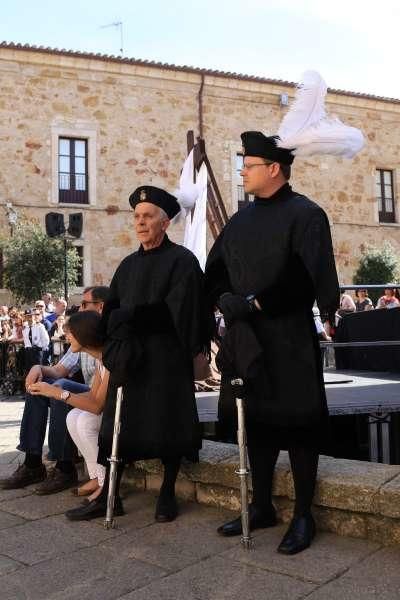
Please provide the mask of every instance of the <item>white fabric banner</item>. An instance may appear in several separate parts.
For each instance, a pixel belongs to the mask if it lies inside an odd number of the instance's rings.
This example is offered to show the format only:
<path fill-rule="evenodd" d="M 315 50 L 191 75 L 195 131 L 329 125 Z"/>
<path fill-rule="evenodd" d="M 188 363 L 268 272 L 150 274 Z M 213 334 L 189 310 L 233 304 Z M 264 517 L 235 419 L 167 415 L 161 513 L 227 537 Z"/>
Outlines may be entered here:
<path fill-rule="evenodd" d="M 183 245 L 194 253 L 197 258 L 202 269 L 204 270 L 206 261 L 207 250 L 206 245 L 206 224 L 207 188 L 208 176 L 207 169 L 204 162 L 196 176 L 196 184 L 193 183 L 193 149 L 185 160 L 180 179 L 180 189 L 186 198 L 192 198 L 194 206 L 193 217 L 190 206 L 185 206 L 186 212 L 186 217 L 184 238 Z"/>

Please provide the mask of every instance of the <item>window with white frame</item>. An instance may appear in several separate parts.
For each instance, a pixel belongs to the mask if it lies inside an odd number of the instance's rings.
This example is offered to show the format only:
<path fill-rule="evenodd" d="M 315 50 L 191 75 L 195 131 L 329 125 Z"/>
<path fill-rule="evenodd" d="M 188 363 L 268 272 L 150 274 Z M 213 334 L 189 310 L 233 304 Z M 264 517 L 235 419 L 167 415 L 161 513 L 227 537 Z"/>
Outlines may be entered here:
<path fill-rule="evenodd" d="M 379 222 L 384 223 L 395 223 L 395 200 L 394 195 L 393 174 L 393 170 L 376 169 L 376 195 L 378 203 Z"/>
<path fill-rule="evenodd" d="M 58 199 L 60 203 L 89 204 L 88 183 L 88 144 L 86 139 L 59 137 L 58 142 Z"/>
<path fill-rule="evenodd" d="M 97 180 L 96 176 L 97 170 L 97 126 L 89 121 L 67 122 L 56 118 L 51 125 L 51 193 L 49 197 L 49 205 L 69 204 L 77 206 L 95 206 L 97 202 Z M 71 141 L 83 142 L 83 144 L 71 144 Z"/>

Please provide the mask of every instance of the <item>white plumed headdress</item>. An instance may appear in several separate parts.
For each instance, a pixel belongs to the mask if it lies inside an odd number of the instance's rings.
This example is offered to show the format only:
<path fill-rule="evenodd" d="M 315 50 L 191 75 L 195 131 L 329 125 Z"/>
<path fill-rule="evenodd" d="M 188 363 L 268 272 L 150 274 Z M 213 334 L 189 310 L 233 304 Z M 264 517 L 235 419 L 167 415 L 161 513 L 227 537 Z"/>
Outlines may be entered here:
<path fill-rule="evenodd" d="M 362 149 L 364 142 L 363 134 L 359 129 L 344 124 L 337 118 L 327 116 L 325 109 L 325 98 L 327 91 L 326 83 L 317 71 L 308 71 L 303 74 L 302 80 L 297 89 L 294 101 L 281 123 L 278 132 L 279 139 L 277 143 L 278 147 L 289 149 L 295 156 L 332 155 L 351 158 Z"/>

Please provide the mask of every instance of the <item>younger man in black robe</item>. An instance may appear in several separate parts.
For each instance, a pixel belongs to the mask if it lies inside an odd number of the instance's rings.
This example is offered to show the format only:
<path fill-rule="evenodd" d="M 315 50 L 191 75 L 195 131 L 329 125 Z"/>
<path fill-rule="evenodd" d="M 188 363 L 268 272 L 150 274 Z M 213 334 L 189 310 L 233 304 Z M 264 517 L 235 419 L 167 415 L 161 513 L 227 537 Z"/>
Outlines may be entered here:
<path fill-rule="evenodd" d="M 255 351 L 254 345 L 262 349 L 262 354 L 245 379 L 246 419 L 248 450 L 253 482 L 253 500 L 249 512 L 251 529 L 276 525 L 275 510 L 272 503 L 272 485 L 274 469 L 281 448 L 288 448 L 294 480 L 296 499 L 293 520 L 278 549 L 280 553 L 295 554 L 309 546 L 315 534 L 315 526 L 310 510 L 316 481 L 319 443 L 328 415 L 322 375 L 321 359 L 312 311 L 315 298 L 322 313 L 329 316 L 338 307 L 339 291 L 328 220 L 323 210 L 308 198 L 293 191 L 288 183 L 293 156 L 290 151 L 277 146 L 275 137 L 267 137 L 259 132 L 246 132 L 242 135 L 244 158 L 242 173 L 245 191 L 255 195 L 254 201 L 233 216 L 216 241 L 209 255 L 206 268 L 206 285 L 211 303 L 220 307 L 228 327 L 245 320 L 251 329 L 249 338 L 256 343 L 246 351 Z M 222 383 L 219 411 L 221 422 L 234 424 L 234 401 L 229 379 L 226 375 Z M 224 355 L 232 356 L 238 372 L 243 362 L 244 345 L 236 348 L 234 340 L 233 347 L 224 348 Z M 237 535 L 241 533 L 240 518 L 219 527 L 221 535 Z M 235 336 L 226 336 L 226 343 L 233 340 Z M 289 288 L 297 293 L 287 294 Z"/>
<path fill-rule="evenodd" d="M 119 457 L 123 464 L 140 459 L 161 458 L 164 465 L 164 478 L 156 508 L 156 521 L 172 521 L 177 515 L 177 505 L 175 499 L 175 485 L 182 455 L 196 460 L 201 444 L 201 438 L 194 392 L 193 358 L 208 345 L 207 331 L 203 284 L 203 275 L 196 257 L 187 249 L 170 241 L 166 234 L 170 221 L 179 211 L 180 207 L 175 197 L 160 189 L 150 186 L 141 186 L 128 199 L 134 211 L 135 232 L 141 244 L 139 249 L 125 258 L 116 270 L 110 286 L 110 299 L 103 312 L 107 330 L 107 339 L 103 359 L 104 364 L 110 371 L 110 383 L 99 438 L 99 461 L 105 465 L 111 452 L 117 386 L 122 384 L 124 397 L 121 412 L 121 428 L 119 440 Z M 99 497 L 86 506 L 67 512 L 69 519 L 89 519 L 105 515 L 106 509 L 107 485 Z M 122 507 L 117 488 L 116 514 L 121 514 Z M 119 468 L 118 488 L 122 472 Z"/>

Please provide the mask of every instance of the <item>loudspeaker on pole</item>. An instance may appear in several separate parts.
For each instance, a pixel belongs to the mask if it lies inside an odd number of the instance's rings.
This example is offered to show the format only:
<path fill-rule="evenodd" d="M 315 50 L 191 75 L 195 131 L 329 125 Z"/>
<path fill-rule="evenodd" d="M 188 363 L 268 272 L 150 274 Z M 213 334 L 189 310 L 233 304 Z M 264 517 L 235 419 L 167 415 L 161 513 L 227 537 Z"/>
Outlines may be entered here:
<path fill-rule="evenodd" d="M 63 214 L 51 212 L 46 214 L 45 219 L 46 232 L 49 237 L 56 237 L 64 234 L 65 230 Z"/>
<path fill-rule="evenodd" d="M 82 233 L 83 223 L 83 218 L 82 213 L 73 213 L 69 215 L 69 225 L 67 230 L 69 234 L 70 235 L 76 238 L 80 238 Z"/>

